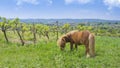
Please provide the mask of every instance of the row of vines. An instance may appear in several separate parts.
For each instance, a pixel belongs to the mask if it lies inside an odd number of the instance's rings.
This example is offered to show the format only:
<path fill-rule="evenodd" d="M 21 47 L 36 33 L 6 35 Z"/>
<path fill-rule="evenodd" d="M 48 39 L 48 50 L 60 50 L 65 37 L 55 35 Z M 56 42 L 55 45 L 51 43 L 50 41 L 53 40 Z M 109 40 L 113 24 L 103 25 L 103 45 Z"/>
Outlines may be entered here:
<path fill-rule="evenodd" d="M 8 44 L 10 41 L 8 37 L 9 32 L 11 32 L 14 34 L 12 35 L 17 35 L 22 45 L 25 45 L 25 39 L 26 35 L 28 37 L 30 37 L 31 34 L 32 38 L 31 39 L 34 44 L 36 44 L 38 37 L 40 38 L 38 39 L 42 39 L 41 36 L 43 36 L 47 38 L 47 39 L 51 39 L 50 38 L 51 33 L 53 37 L 54 36 L 57 38 L 53 40 L 57 40 L 60 34 L 63 34 L 68 32 L 72 30 L 88 30 L 96 34 L 97 35 L 109 36 L 113 36 L 120 37 L 120 24 L 115 25 L 113 26 L 114 25 L 111 26 L 103 24 L 101 25 L 88 25 L 90 26 L 81 24 L 76 25 L 72 26 L 74 25 L 66 23 L 63 25 L 61 25 L 57 20 L 54 24 L 50 25 L 40 24 L 32 23 L 34 24 L 22 23 L 20 22 L 19 18 L 11 19 L 7 19 L 4 17 L 0 17 L 0 29 L 3 34 L 5 39 Z"/>

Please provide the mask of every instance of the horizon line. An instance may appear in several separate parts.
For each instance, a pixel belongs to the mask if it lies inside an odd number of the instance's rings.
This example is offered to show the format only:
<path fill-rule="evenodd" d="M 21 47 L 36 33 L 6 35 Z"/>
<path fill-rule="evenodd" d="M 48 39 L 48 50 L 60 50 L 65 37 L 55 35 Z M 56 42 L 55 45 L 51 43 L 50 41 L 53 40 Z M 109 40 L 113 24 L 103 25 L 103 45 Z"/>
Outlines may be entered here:
<path fill-rule="evenodd" d="M 78 20 L 83 19 L 92 19 L 97 20 L 95 19 L 102 20 L 111 20 L 120 21 L 120 19 L 111 19 L 99 18 L 24 18 L 18 17 L 14 17 L 8 18 L 10 17 L 5 17 L 5 18 L 9 19 L 13 19 L 17 18 L 22 19 L 80 19 Z M 4 16 L 0 16 L 0 17 L 4 17 Z"/>
<path fill-rule="evenodd" d="M 116 19 L 110 19 L 98 18 L 20 18 L 18 17 L 10 18 L 4 17 L 8 19 L 13 19 L 17 18 L 22 19 L 80 19 L 78 20 L 83 19 L 92 19 L 97 20 L 95 19 L 102 20 L 113 20 L 120 21 L 120 20 Z"/>

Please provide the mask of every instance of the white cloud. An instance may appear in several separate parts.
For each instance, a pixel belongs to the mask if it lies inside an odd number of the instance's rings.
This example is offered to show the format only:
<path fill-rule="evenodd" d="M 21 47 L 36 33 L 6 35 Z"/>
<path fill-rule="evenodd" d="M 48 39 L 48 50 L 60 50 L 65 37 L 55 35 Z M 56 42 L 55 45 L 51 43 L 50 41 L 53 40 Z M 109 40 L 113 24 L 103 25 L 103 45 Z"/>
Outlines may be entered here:
<path fill-rule="evenodd" d="M 91 2 L 93 0 L 65 0 L 66 5 L 67 4 L 70 4 L 76 2 L 80 4 L 86 4 Z"/>
<path fill-rule="evenodd" d="M 119 7 L 120 9 L 120 0 L 103 0 L 104 4 L 107 5 L 109 10 L 110 10 L 114 7 Z"/>
<path fill-rule="evenodd" d="M 41 2 L 42 3 L 48 3 L 46 4 L 51 5 L 53 2 L 53 0 L 16 0 L 16 5 L 19 6 L 24 4 L 27 3 L 35 5 L 37 5 Z"/>
<path fill-rule="evenodd" d="M 65 0 L 65 3 L 68 4 L 74 2 L 74 0 Z"/>
<path fill-rule="evenodd" d="M 39 4 L 38 0 L 17 0 L 16 6 L 17 4 L 18 6 L 23 4 L 24 3 L 28 3 L 36 5 Z"/>
<path fill-rule="evenodd" d="M 80 3 L 81 3 L 85 4 L 91 2 L 93 0 L 76 0 Z"/>
<path fill-rule="evenodd" d="M 50 5 L 54 2 L 52 0 L 47 0 L 48 4 Z"/>

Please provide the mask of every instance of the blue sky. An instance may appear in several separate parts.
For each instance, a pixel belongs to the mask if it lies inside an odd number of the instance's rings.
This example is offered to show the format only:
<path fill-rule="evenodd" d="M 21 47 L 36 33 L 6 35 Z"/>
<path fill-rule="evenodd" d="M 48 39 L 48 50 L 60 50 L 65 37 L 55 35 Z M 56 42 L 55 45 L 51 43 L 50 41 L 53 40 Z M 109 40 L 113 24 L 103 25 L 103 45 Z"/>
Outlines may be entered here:
<path fill-rule="evenodd" d="M 58 19 L 68 18 L 77 19 L 105 19 L 116 20 L 120 20 L 120 0 L 0 0 L 0 16 L 9 18 L 13 18 L 17 17 L 22 18 L 36 18 L 49 19 L 53 18 Z"/>

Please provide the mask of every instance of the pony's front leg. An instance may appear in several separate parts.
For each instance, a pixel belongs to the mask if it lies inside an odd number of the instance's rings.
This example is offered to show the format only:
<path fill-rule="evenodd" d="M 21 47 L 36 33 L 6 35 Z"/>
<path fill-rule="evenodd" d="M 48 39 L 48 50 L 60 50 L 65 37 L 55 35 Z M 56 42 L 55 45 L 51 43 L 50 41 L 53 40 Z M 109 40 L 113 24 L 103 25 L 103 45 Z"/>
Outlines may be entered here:
<path fill-rule="evenodd" d="M 72 52 L 73 48 L 73 43 L 70 43 L 70 49 Z"/>
<path fill-rule="evenodd" d="M 75 45 L 76 51 L 78 47 L 78 46 L 76 43 Z"/>

